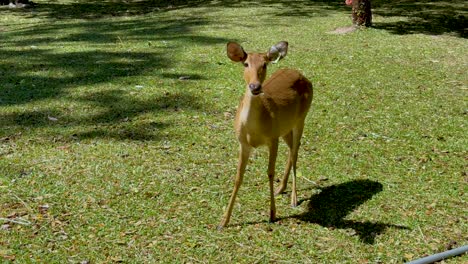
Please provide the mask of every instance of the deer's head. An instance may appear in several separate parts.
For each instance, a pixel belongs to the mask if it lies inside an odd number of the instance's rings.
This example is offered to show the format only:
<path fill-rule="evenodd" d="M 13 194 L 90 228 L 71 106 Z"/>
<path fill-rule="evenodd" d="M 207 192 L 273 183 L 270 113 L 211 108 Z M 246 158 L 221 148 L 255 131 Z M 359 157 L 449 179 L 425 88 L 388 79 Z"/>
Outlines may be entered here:
<path fill-rule="evenodd" d="M 288 48 L 288 42 L 282 41 L 271 47 L 266 53 L 246 53 L 242 47 L 238 43 L 230 42 L 227 45 L 227 55 L 233 62 L 241 62 L 244 67 L 244 77 L 247 86 L 252 94 L 255 95 L 262 93 L 262 84 L 266 78 L 267 66 L 270 62 L 276 63 L 281 59 L 286 56 Z"/>

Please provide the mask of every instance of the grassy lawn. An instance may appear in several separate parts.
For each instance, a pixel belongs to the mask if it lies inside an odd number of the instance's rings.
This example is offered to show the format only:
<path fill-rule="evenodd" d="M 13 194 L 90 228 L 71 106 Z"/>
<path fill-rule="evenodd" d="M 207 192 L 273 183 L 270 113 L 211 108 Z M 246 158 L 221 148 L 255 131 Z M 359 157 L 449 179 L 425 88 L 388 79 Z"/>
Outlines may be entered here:
<path fill-rule="evenodd" d="M 468 44 L 466 32 L 467 9 L 463 1 L 374 1 L 374 28 L 343 34 L 330 34 L 336 28 L 351 25 L 350 10 L 342 1 L 282 1 L 268 0 L 246 1 L 55 1 L 37 0 L 38 6 L 28 9 L 0 9 L 0 262 L 34 263 L 399 263 L 468 244 L 467 164 L 468 86 Z M 224 48 L 228 41 L 239 41 L 247 51 L 265 51 L 282 39 L 290 42 L 289 55 L 278 64 L 269 67 L 269 74 L 281 67 L 299 68 L 314 84 L 314 102 L 307 120 L 299 156 L 298 194 L 301 206 L 289 207 L 289 193 L 277 198 L 278 222 L 268 224 L 269 206 L 266 149 L 258 149 L 251 158 L 229 226 L 220 232 L 216 229 L 230 195 L 236 170 L 238 145 L 233 132 L 233 116 L 244 89 L 242 66 L 230 62 Z M 281 142 L 277 166 L 278 179 L 286 163 L 287 147 Z M 464 255 L 444 263 L 467 263 L 468 256 Z"/>

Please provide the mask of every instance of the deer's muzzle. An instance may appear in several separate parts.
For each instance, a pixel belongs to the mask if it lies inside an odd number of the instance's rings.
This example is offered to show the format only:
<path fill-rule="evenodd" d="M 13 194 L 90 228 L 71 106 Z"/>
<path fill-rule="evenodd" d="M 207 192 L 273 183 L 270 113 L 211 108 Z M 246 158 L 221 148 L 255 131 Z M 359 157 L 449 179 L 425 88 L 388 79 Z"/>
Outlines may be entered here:
<path fill-rule="evenodd" d="M 250 83 L 249 86 L 249 88 L 251 92 L 253 95 L 257 95 L 261 93 L 262 93 L 262 87 L 260 83 Z"/>

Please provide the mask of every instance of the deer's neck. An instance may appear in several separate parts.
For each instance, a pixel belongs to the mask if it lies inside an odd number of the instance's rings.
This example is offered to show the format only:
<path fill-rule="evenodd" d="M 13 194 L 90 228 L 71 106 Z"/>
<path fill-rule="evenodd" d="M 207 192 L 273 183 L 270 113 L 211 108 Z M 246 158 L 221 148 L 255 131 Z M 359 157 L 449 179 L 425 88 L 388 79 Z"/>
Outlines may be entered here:
<path fill-rule="evenodd" d="M 245 124 L 255 122 L 259 119 L 263 110 L 262 96 L 265 96 L 262 94 L 254 96 L 248 89 L 247 89 L 242 102 L 242 107 L 240 110 L 240 115 L 239 117 L 242 124 Z"/>

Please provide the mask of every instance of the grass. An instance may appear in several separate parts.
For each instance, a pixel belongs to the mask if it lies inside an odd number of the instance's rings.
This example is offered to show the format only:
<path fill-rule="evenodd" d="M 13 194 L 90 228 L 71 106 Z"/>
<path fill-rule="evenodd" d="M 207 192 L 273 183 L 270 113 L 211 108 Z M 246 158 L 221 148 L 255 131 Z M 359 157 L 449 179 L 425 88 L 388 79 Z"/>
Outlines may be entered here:
<path fill-rule="evenodd" d="M 334 28 L 350 25 L 350 10 L 340 2 L 295 1 L 284 5 L 279 1 L 165 1 L 139 2 L 39 1 L 36 8 L 19 10 L 1 8 L 0 49 L 0 258 L 2 262 L 33 263 L 218 263 L 399 263 L 467 244 L 467 100 L 468 42 L 459 23 L 439 23 L 443 17 L 452 14 L 460 22 L 466 14 L 459 1 L 435 3 L 400 1 L 392 8 L 382 1 L 374 1 L 374 27 L 344 35 L 329 34 Z M 221 232 L 216 230 L 232 189 L 237 159 L 237 145 L 232 127 L 233 115 L 244 89 L 241 75 L 242 67 L 230 62 L 225 53 L 225 43 L 232 40 L 239 41 L 247 51 L 263 51 L 280 40 L 290 41 L 290 54 L 278 65 L 269 66 L 270 73 L 281 67 L 298 68 L 314 82 L 315 99 L 307 121 L 299 159 L 299 207 L 290 209 L 288 195 L 277 197 L 279 222 L 268 224 L 268 180 L 266 175 L 267 151 L 260 148 L 252 158 L 234 210 L 230 226 Z M 276 172 L 283 171 L 287 149 L 282 143 Z M 445 261 L 449 263 L 465 263 L 467 255 Z M 418 16 L 422 7 L 426 16 Z"/>

